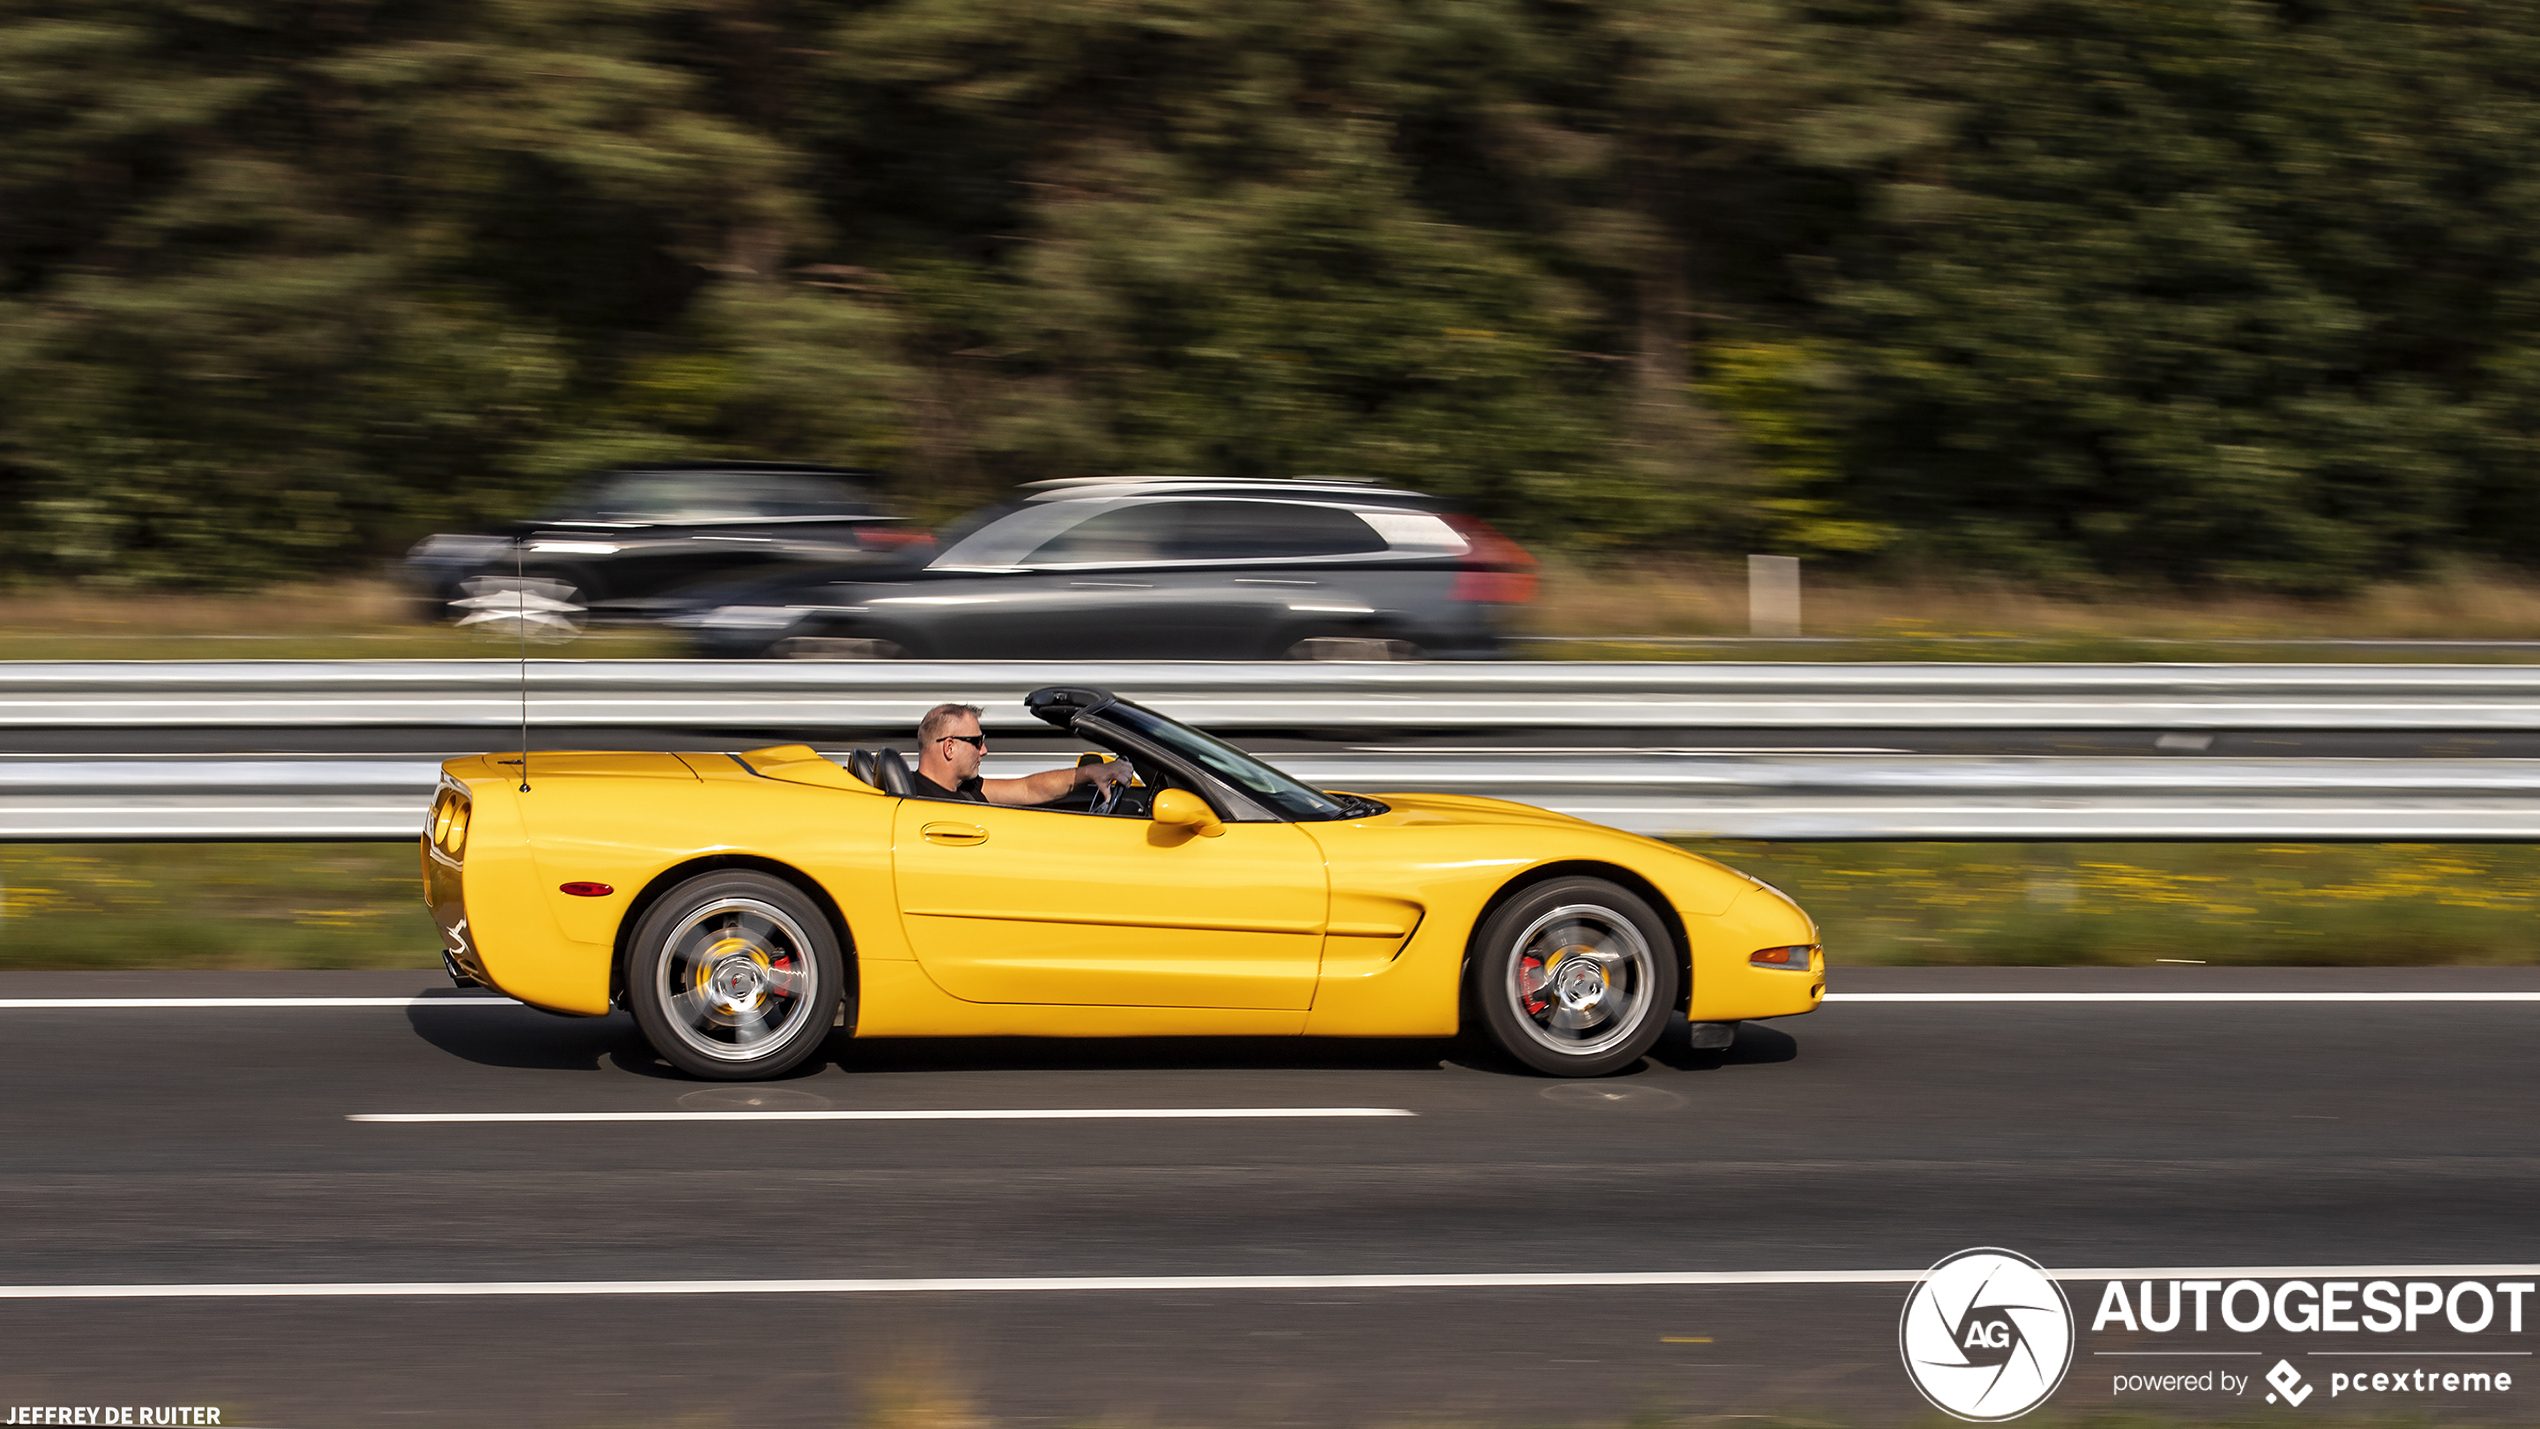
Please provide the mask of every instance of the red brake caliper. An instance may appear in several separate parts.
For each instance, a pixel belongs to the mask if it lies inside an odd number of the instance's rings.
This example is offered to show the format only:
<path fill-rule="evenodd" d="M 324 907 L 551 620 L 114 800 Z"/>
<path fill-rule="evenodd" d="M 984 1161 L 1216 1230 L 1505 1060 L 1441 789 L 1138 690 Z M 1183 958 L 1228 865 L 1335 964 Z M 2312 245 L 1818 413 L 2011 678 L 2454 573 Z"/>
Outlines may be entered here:
<path fill-rule="evenodd" d="M 1521 959 L 1518 978 L 1525 1011 L 1531 1016 L 1539 1014 L 1547 1008 L 1549 1002 L 1535 996 L 1547 983 L 1543 960 L 1528 954 Z"/>

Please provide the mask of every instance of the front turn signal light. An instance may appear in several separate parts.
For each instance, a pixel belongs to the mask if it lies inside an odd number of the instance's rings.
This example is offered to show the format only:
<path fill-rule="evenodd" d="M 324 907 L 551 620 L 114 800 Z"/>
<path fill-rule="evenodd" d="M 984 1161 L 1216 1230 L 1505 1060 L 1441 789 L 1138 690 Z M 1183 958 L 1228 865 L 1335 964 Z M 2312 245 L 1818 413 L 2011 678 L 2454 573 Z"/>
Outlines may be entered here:
<path fill-rule="evenodd" d="M 1759 950 L 1750 954 L 1749 965 L 1777 970 L 1806 972 L 1811 970 L 1816 945 L 1790 945 Z"/>

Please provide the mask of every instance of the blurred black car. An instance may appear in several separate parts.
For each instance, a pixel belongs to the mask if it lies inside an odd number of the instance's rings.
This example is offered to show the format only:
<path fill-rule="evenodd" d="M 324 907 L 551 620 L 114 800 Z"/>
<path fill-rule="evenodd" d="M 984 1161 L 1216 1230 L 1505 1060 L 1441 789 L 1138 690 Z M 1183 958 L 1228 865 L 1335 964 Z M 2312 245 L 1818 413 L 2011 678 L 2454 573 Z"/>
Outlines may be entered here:
<path fill-rule="evenodd" d="M 1506 609 L 1534 597 L 1534 558 L 1485 524 L 1417 493 L 1334 479 L 1244 481 L 1177 478 L 1108 478 L 1038 483 L 1031 498 L 979 514 L 946 535 L 941 550 L 890 570 L 829 570 L 698 590 L 698 609 L 668 622 L 692 630 L 697 653 L 723 657 L 1068 659 L 1091 658 L 1209 659 L 1485 657 L 1496 653 Z"/>
<path fill-rule="evenodd" d="M 931 547 L 931 534 L 887 513 L 876 498 L 877 475 L 869 471 L 799 464 L 670 465 L 604 472 L 582 480 L 543 513 L 501 535 L 435 534 L 411 547 L 399 572 L 427 618 L 466 614 L 464 602 L 523 585 L 558 608 L 599 622 L 645 620 L 690 606 L 671 594 L 684 587 L 785 566 L 821 568 Z"/>

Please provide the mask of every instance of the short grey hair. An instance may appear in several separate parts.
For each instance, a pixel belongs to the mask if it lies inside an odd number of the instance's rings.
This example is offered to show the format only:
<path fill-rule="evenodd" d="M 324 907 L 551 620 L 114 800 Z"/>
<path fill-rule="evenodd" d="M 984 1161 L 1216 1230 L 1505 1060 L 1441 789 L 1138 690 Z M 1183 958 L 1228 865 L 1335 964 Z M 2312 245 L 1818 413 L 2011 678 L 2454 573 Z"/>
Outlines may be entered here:
<path fill-rule="evenodd" d="M 980 707 L 958 703 L 944 703 L 928 711 L 921 721 L 918 730 L 921 746 L 931 743 L 943 735 L 965 715 L 977 721 L 984 713 Z"/>

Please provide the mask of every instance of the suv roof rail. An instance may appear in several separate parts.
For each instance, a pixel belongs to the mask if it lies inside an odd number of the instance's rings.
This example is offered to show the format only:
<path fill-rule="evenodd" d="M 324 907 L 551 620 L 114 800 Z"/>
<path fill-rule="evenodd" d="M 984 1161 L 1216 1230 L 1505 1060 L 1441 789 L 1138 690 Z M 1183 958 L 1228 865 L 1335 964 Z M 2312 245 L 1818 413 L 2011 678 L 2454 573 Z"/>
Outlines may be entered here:
<path fill-rule="evenodd" d="M 580 479 L 588 480 L 617 475 L 690 473 L 695 474 L 798 474 L 867 479 L 881 479 L 888 474 L 880 469 L 797 462 L 732 460 L 727 461 L 631 462 L 584 469 L 579 475 Z"/>
<path fill-rule="evenodd" d="M 1103 476 L 1044 479 L 1020 484 L 1019 490 L 1058 490 L 1077 487 L 1154 482 L 1193 482 L 1221 480 L 1214 478 L 1166 474 L 1121 474 Z"/>
<path fill-rule="evenodd" d="M 1399 488 L 1392 488 L 1372 478 L 1313 475 L 1280 478 L 1192 476 L 1142 474 L 1048 479 L 1019 484 L 1019 489 L 1047 493 L 1120 486 L 1169 485 L 1271 491 L 1323 488 L 1343 488 L 1353 490 L 1401 491 L 1405 496 L 1422 494 Z"/>

